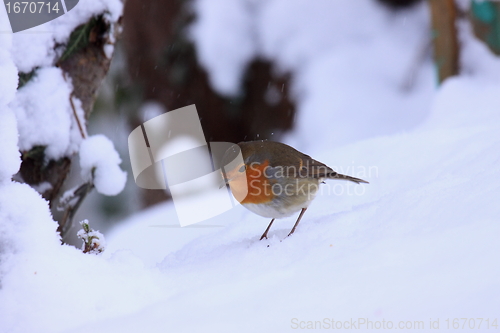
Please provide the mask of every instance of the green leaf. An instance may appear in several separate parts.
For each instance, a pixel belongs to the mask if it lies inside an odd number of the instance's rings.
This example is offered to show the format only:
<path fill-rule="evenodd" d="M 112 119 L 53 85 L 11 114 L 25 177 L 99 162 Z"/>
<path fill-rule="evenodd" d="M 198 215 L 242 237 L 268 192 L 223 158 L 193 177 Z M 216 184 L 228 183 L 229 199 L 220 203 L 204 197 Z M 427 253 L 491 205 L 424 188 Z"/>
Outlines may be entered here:
<path fill-rule="evenodd" d="M 19 72 L 18 74 L 19 80 L 17 89 L 19 89 L 25 85 L 28 81 L 30 81 L 35 74 L 37 67 L 30 72 L 29 73 Z"/>
<path fill-rule="evenodd" d="M 89 22 L 76 28 L 71 34 L 65 50 L 59 60 L 61 62 L 65 60 L 78 51 L 88 45 L 90 33 L 94 27 L 97 23 L 97 19 L 93 17 Z"/>
<path fill-rule="evenodd" d="M 34 146 L 31 150 L 23 152 L 23 157 L 22 155 L 23 160 L 29 158 L 40 160 L 43 160 L 45 153 L 46 146 Z"/>

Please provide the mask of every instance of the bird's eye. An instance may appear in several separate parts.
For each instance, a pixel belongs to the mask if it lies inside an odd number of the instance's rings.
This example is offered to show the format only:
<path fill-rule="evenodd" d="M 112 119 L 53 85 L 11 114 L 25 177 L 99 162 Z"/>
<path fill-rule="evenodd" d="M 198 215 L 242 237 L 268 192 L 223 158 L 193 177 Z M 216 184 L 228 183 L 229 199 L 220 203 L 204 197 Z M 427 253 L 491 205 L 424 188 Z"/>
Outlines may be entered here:
<path fill-rule="evenodd" d="M 246 168 L 246 167 L 244 164 L 243 167 L 242 165 L 238 171 L 240 172 L 244 172 Z"/>

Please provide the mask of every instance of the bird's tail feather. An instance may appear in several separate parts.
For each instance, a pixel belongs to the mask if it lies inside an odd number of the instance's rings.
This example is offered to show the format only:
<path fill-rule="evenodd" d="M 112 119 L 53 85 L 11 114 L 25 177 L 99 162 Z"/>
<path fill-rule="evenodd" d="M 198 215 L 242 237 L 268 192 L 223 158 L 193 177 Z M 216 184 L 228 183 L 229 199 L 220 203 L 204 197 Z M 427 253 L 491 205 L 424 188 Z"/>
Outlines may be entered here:
<path fill-rule="evenodd" d="M 328 175 L 329 180 L 330 179 L 337 179 L 346 180 L 354 182 L 358 184 L 363 183 L 369 184 L 370 183 L 366 181 L 359 178 L 352 177 L 347 175 L 340 174 L 335 172 L 334 172 Z"/>

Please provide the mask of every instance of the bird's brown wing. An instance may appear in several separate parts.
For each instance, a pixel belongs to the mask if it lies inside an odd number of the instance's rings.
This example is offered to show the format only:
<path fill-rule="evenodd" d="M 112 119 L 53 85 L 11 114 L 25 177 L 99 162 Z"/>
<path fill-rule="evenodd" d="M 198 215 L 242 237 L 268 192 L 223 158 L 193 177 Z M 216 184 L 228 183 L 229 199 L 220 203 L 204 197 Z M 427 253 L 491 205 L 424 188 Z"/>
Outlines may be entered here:
<path fill-rule="evenodd" d="M 284 176 L 298 178 L 319 178 L 342 179 L 352 181 L 358 183 L 368 183 L 361 179 L 340 174 L 324 164 L 315 160 L 308 155 L 302 153 L 290 146 L 277 142 L 267 141 L 249 142 L 239 143 L 241 150 L 246 162 L 250 164 L 257 153 L 259 157 L 257 161 L 265 160 L 269 162 L 270 167 L 267 171 L 269 177 L 279 178 Z"/>
<path fill-rule="evenodd" d="M 301 155 L 290 156 L 287 162 L 286 173 L 285 173 L 288 177 L 301 178 L 318 178 L 338 179 L 351 181 L 357 183 L 368 183 L 367 181 L 357 178 L 341 174 L 338 173 L 331 168 L 324 164 L 312 158 L 308 155 L 298 152 Z"/>
<path fill-rule="evenodd" d="M 313 159 L 308 155 L 302 153 L 294 149 L 294 151 L 284 151 L 275 155 L 270 159 L 272 168 L 282 169 L 282 173 L 288 177 L 299 178 L 326 178 L 337 174 L 335 171 L 326 165 Z"/>
<path fill-rule="evenodd" d="M 326 165 L 318 161 L 313 159 L 309 156 L 305 154 L 302 154 L 301 158 L 298 159 L 299 167 L 297 168 L 298 172 L 298 177 L 326 178 L 337 174 L 335 171 Z"/>

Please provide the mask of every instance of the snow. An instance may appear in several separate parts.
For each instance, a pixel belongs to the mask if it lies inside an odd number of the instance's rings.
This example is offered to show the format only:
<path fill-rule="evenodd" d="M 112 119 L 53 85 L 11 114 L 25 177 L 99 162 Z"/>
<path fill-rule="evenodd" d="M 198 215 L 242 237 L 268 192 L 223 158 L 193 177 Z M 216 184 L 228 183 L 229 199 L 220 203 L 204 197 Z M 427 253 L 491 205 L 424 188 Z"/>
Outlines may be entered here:
<path fill-rule="evenodd" d="M 2 147 L 0 157 L 0 184 L 4 181 L 9 181 L 13 174 L 19 170 L 20 161 L 20 154 L 16 146 L 17 138 L 16 120 L 11 110 L 5 105 L 0 105 L 0 141 L 2 144 L 0 147 Z"/>
<path fill-rule="evenodd" d="M 57 223 L 53 221 L 48 204 L 35 190 L 27 185 L 13 182 L 11 177 L 20 169 L 20 149 L 30 149 L 32 145 L 47 144 L 47 156 L 54 158 L 75 151 L 79 142 L 73 136 L 72 110 L 68 109 L 71 83 L 64 79 L 60 70 L 52 67 L 53 55 L 50 50 L 56 41 L 62 43 L 71 31 L 69 27 L 81 24 L 93 13 L 98 13 L 104 2 L 83 2 L 73 11 L 57 20 L 42 27 L 52 27 L 55 31 L 43 33 L 33 33 L 37 28 L 22 34 L 11 34 L 5 7 L 0 5 L 0 45 L 0 275 L 0 332 L 10 332 L 43 331 L 57 331 L 88 320 L 85 315 L 65 320 L 60 316 L 67 311 L 71 300 L 92 298 L 91 307 L 95 307 L 95 300 L 106 308 L 106 300 L 122 289 L 130 289 L 130 283 L 141 279 L 141 274 L 133 271 L 140 265 L 131 254 L 121 258 L 119 253 L 105 262 L 97 257 L 85 255 L 79 250 L 69 246 L 61 246 L 60 235 L 56 232 Z M 136 289 L 136 302 L 121 309 L 136 310 L 142 306 L 141 295 L 147 295 L 144 299 L 150 301 L 157 293 L 156 287 L 148 288 L 154 275 L 150 270 L 143 280 L 145 287 Z M 97 291 L 88 287 L 92 280 L 90 273 L 97 271 L 103 276 L 107 270 L 114 271 L 112 279 L 107 280 L 105 290 Z M 29 72 L 36 66 L 44 66 L 36 71 L 35 77 L 17 92 L 18 70 Z M 113 11 L 116 20 L 121 12 L 121 2 L 109 0 L 105 9 Z M 77 114 L 82 117 L 79 100 L 74 99 Z M 53 288 L 55 282 L 60 284 L 57 293 Z M 64 300 L 53 298 L 53 294 L 59 294 Z M 24 320 L 26 314 L 31 314 L 29 320 Z M 48 186 L 42 182 L 39 188 Z M 31 301 L 29 295 L 36 295 Z M 118 278 L 123 274 L 129 277 Z M 75 281 L 75 285 L 67 282 Z"/>
<path fill-rule="evenodd" d="M 2 46 L 0 49 L 0 73 L 2 73 L 2 80 L 0 80 L 0 90 L 2 93 L 0 96 L 0 104 L 3 106 L 7 104 L 13 98 L 16 91 L 17 81 L 17 72 L 12 60 L 11 56 L 9 51 L 11 47 L 12 41 L 11 35 L 2 33 L 0 36 L 0 46 Z M 6 15 L 4 11 L 0 11 L 0 31 L 6 28 L 8 22 L 6 19 Z"/>
<path fill-rule="evenodd" d="M 145 122 L 149 120 L 166 112 L 165 108 L 162 104 L 155 101 L 146 101 L 146 102 L 142 104 L 138 112 L 142 120 L 142 122 Z"/>
<path fill-rule="evenodd" d="M 18 171 L 20 162 L 20 155 L 16 145 L 18 136 L 15 117 L 8 106 L 9 102 L 14 98 L 16 92 L 17 82 L 17 71 L 11 57 L 10 52 L 12 41 L 12 35 L 0 33 L 0 73 L 2 73 L 2 78 L 0 81 L 0 145 L 1 149 L 0 160 L 0 184 L 6 180 L 10 179 L 12 175 Z M 0 31 L 7 29 L 8 25 L 7 15 L 4 10 L 0 10 Z"/>
<path fill-rule="evenodd" d="M 122 12 L 123 6 L 121 0 L 94 0 L 90 1 L 81 1 L 68 13 L 56 19 L 35 27 L 20 32 L 13 35 L 13 48 L 12 52 L 15 63 L 20 72 L 30 73 L 35 67 L 42 67 L 53 66 L 58 57 L 57 53 L 54 49 L 55 45 L 66 43 L 72 31 L 78 26 L 87 22 L 93 16 L 107 12 L 112 22 L 117 21 Z"/>
<path fill-rule="evenodd" d="M 114 45 L 109 44 L 105 44 L 107 45 L 104 45 L 103 49 L 107 58 L 111 59 L 114 51 Z"/>
<path fill-rule="evenodd" d="M 430 54 L 428 5 L 424 2 L 410 10 L 406 10 L 397 14 L 372 0 L 317 0 L 312 7 L 309 2 L 300 0 L 253 1 L 245 0 L 233 1 L 229 4 L 211 0 L 201 0 L 194 2 L 198 17 L 193 28 L 192 38 L 198 47 L 200 62 L 207 70 L 213 87 L 221 94 L 236 93 L 245 68 L 253 54 L 272 61 L 280 71 L 292 72 L 292 98 L 297 100 L 298 112 L 294 123 L 296 131 L 285 140 L 297 148 L 310 151 L 315 150 L 318 142 L 328 142 L 329 146 L 338 146 L 377 135 L 383 135 L 411 129 L 424 120 L 428 113 L 436 83 Z M 242 8 L 246 8 L 246 17 L 240 18 Z"/>
<path fill-rule="evenodd" d="M 250 1 L 218 0 L 216 5 L 213 0 L 200 0 L 193 3 L 194 11 L 198 13 L 197 24 L 191 27 L 189 34 L 196 42 L 199 59 L 202 65 L 209 68 L 209 81 L 214 89 L 223 95 L 237 95 L 240 91 L 240 86 L 246 64 L 256 55 L 256 43 L 251 15 L 249 13 L 253 6 Z"/>
<path fill-rule="evenodd" d="M 426 332 L 430 329 L 430 320 L 440 320 L 440 329 L 446 329 L 446 318 L 488 318 L 491 324 L 500 312 L 500 245 L 499 241 L 500 145 L 500 75 L 500 60 L 473 39 L 467 26 L 461 27 L 463 75 L 448 80 L 435 91 L 430 89 L 430 62 L 416 68 L 414 88 L 409 93 L 396 89 L 410 36 L 418 31 L 425 7 L 406 13 L 407 37 L 401 15 L 388 22 L 376 5 L 338 0 L 339 13 L 363 13 L 366 23 L 375 22 L 386 28 L 373 31 L 378 40 L 349 46 L 347 41 L 363 39 L 372 31 L 356 24 L 341 29 L 361 29 L 360 33 L 346 37 L 342 47 L 337 40 L 328 52 L 323 52 L 329 38 L 308 33 L 303 26 L 311 21 L 291 23 L 290 18 L 315 16 L 297 1 L 289 1 L 290 7 L 275 19 L 277 25 L 287 22 L 289 29 L 275 28 L 283 43 L 291 43 L 287 36 L 293 33 L 316 50 L 309 56 L 290 55 L 290 61 L 280 61 L 284 67 L 294 68 L 300 108 L 299 117 L 310 118 L 289 138 L 311 149 L 300 149 L 341 172 L 368 179 L 368 186 L 329 181 L 311 205 L 293 236 L 285 238 L 297 217 L 275 221 L 266 241 L 258 241 L 269 221 L 239 207 L 201 223 L 181 229 L 173 203 L 165 203 L 132 216 L 107 236 L 107 249 L 101 256 L 83 254 L 79 249 L 61 244 L 46 202 L 31 187 L 8 180 L 19 166 L 16 121 L 9 107 L 15 92 L 15 73 L 9 38 L 0 33 L 0 67 L 7 69 L 0 96 L 0 332 L 282 332 L 294 330 L 294 322 L 367 319 L 374 321 L 422 321 Z M 331 93 L 355 96 L 350 116 L 382 117 L 401 112 L 400 119 L 390 119 L 385 128 L 368 133 L 356 122 L 326 122 L 341 111 Z M 82 142 L 82 157 L 87 177 L 93 166 L 102 169 L 103 154 L 118 168 L 119 158 L 105 137 L 93 136 Z M 349 55 L 360 57 L 364 55 L 382 68 L 372 69 L 367 62 L 356 75 L 342 68 Z M 318 16 L 317 28 L 337 35 L 326 14 Z M 263 4 L 262 11 L 276 10 L 285 3 L 275 0 Z M 315 92 L 324 83 L 347 81 L 346 85 Z M 290 44 L 276 46 L 284 52 L 279 57 L 301 48 Z M 337 131 L 342 125 L 351 136 L 341 140 Z M 331 9 L 326 2 L 318 2 L 319 14 Z M 399 39 L 398 53 L 382 53 L 395 48 Z M 6 15 L 0 8 L 0 25 Z M 399 71 L 387 68 L 392 61 Z"/>
<path fill-rule="evenodd" d="M 80 101 L 72 96 L 74 111 L 69 99 L 73 90 L 70 77 L 64 77 L 62 70 L 57 67 L 53 67 L 63 49 L 54 46 L 67 43 L 70 33 L 78 26 L 88 21 L 92 16 L 104 13 L 110 22 L 116 22 L 121 14 L 123 5 L 119 0 L 82 1 L 65 15 L 41 25 L 12 35 L 12 57 L 18 70 L 25 73 L 35 70 L 34 76 L 27 84 L 17 91 L 16 96 L 11 105 L 18 120 L 18 128 L 20 137 L 19 148 L 23 151 L 28 151 L 33 147 L 37 145 L 47 146 L 45 152 L 47 159 L 57 159 L 77 152 L 82 137 L 75 118 L 75 112 L 83 128 L 85 122 Z M 113 48 L 112 44 L 105 44 L 106 55 L 111 56 Z M 114 36 L 110 36 L 110 40 L 114 41 Z"/>
<path fill-rule="evenodd" d="M 124 188 L 127 176 L 127 173 L 120 169 L 119 164 L 122 162 L 111 141 L 105 135 L 96 135 L 86 138 L 81 144 L 79 153 L 82 178 L 87 181 L 93 180 L 95 187 L 99 193 L 111 196 L 116 195 L 121 192 Z"/>
<path fill-rule="evenodd" d="M 20 151 L 28 151 L 35 146 L 46 146 L 45 154 L 48 159 L 58 159 L 76 152 L 82 138 L 77 125 L 70 101 L 70 96 L 73 90 L 69 78 L 65 79 L 61 69 L 54 67 L 40 68 L 33 78 L 24 86 L 17 91 L 14 101 L 10 105 L 14 111 L 18 120 L 19 144 Z M 83 110 L 74 103 L 77 109 L 80 121 L 84 124 Z"/>
<path fill-rule="evenodd" d="M 257 241 L 268 222 L 240 208 L 206 222 L 210 225 L 224 223 L 225 228 L 176 229 L 173 204 L 166 204 L 134 217 L 108 238 L 110 248 L 129 248 L 151 266 L 158 261 L 166 280 L 178 293 L 125 318 L 111 319 L 79 329 L 101 332 L 117 329 L 133 332 L 141 326 L 152 332 L 171 330 L 192 331 L 288 331 L 293 317 L 306 320 L 365 318 L 373 320 L 422 320 L 428 329 L 429 318 L 440 319 L 443 328 L 445 318 L 462 317 L 498 318 L 500 306 L 499 225 L 500 207 L 496 204 L 500 188 L 499 147 L 500 114 L 493 115 L 490 110 L 499 108 L 500 81 L 483 85 L 464 94 L 480 78 L 462 77 L 448 81 L 440 90 L 428 121 L 411 132 L 373 138 L 332 150 L 325 149 L 317 158 L 325 163 L 348 169 L 353 161 L 359 167 L 352 175 L 358 176 L 365 171 L 370 182 L 358 196 L 353 189 L 356 185 L 344 184 L 344 195 L 327 194 L 327 190 L 313 202 L 293 237 L 285 238 L 296 217 L 277 221 L 271 230 L 269 241 Z M 472 108 L 466 101 L 472 98 L 490 105 L 490 109 Z M 449 118 L 467 115 L 466 121 L 449 124 Z M 324 188 L 339 184 L 329 181 Z"/>
<path fill-rule="evenodd" d="M 321 194 L 313 203 L 293 236 L 285 238 L 296 217 L 277 221 L 271 230 L 269 241 L 257 240 L 269 221 L 239 208 L 205 222 L 197 228 L 175 228 L 175 210 L 170 202 L 133 217 L 108 238 L 109 250 L 129 248 L 149 267 L 158 267 L 172 293 L 133 314 L 86 325 L 70 332 L 121 330 L 128 333 L 141 329 L 150 332 L 178 331 L 189 332 L 198 331 L 281 332 L 291 330 L 292 320 L 311 321 L 333 318 L 339 320 L 366 318 L 373 321 L 422 321 L 429 329 L 429 319 L 439 319 L 442 329 L 446 318 L 465 317 L 497 318 L 500 307 L 499 225 L 500 207 L 496 204 L 500 187 L 498 155 L 500 116 L 486 118 L 487 110 L 472 112 L 465 103 L 460 111 L 456 106 L 473 95 L 478 100 L 487 99 L 494 109 L 500 107 L 500 101 L 481 89 L 475 89 L 467 95 L 460 95 L 476 78 L 461 77 L 450 81 L 440 89 L 435 101 L 448 97 L 448 103 L 438 103 L 431 112 L 444 117 L 432 117 L 414 131 L 374 138 L 335 149 L 325 149 L 317 158 L 326 163 L 347 169 L 354 160 L 357 166 L 375 166 L 361 195 L 356 195 L 352 185 L 343 183 L 345 195 Z M 468 122 L 448 124 L 447 119 L 461 112 L 468 115 Z M 500 82 L 481 87 L 500 92 Z M 336 183 L 326 183 L 326 188 Z"/>
<path fill-rule="evenodd" d="M 36 185 L 32 186 L 38 193 L 42 194 L 47 191 L 52 189 L 53 187 L 51 183 L 47 182 L 43 182 Z"/>
<path fill-rule="evenodd" d="M 13 183 L 0 187 L 0 226 L 1 252 L 0 332 L 56 332 L 66 328 L 115 315 L 136 311 L 152 300 L 164 289 L 153 270 L 144 271 L 142 262 L 132 254 L 123 251 L 115 253 L 111 258 L 105 261 L 99 256 L 84 254 L 79 250 L 70 246 L 61 246 L 59 237 L 56 232 L 57 224 L 53 222 L 46 202 L 27 185 Z M 122 302 L 121 311 L 117 313 L 115 307 L 109 305 L 115 302 Z M 126 298 L 121 297 L 123 290 L 128 290 Z M 133 297 L 133 302 L 129 301 L 128 297 Z M 139 280 L 143 286 L 136 285 Z"/>

